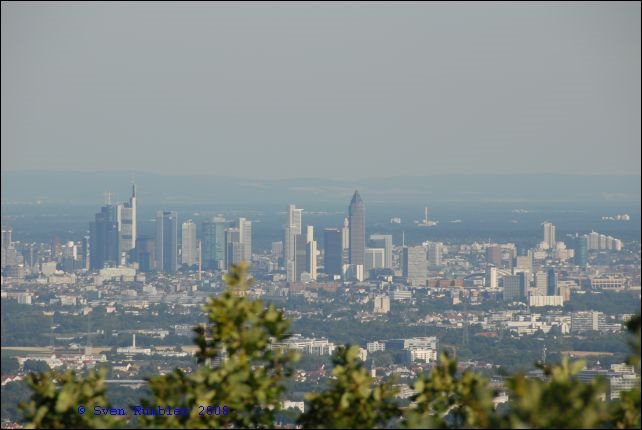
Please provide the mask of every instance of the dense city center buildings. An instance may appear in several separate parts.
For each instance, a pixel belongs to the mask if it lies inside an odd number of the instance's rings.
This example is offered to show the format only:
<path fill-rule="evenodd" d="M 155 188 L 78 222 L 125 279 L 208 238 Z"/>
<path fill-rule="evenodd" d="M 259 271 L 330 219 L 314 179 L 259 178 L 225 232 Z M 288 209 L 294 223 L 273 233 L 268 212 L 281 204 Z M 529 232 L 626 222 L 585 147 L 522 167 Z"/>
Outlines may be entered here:
<path fill-rule="evenodd" d="M 33 338 L 38 345 L 50 345 L 50 354 L 21 353 L 20 360 L 40 360 L 54 368 L 89 368 L 100 362 L 125 381 L 143 379 L 151 365 L 155 371 L 171 371 L 171 363 L 192 370 L 192 357 L 188 346 L 204 300 L 224 292 L 224 275 L 234 263 L 251 262 L 252 285 L 244 294 L 279 306 L 297 327 L 295 335 L 269 347 L 298 351 L 313 360 L 324 360 L 344 342 L 358 343 L 360 356 L 378 378 L 409 377 L 431 367 L 443 349 L 469 360 L 466 365 L 492 373 L 495 368 L 534 361 L 546 353 L 562 354 L 569 342 L 595 337 L 623 337 L 623 323 L 631 317 L 640 294 L 639 242 L 622 240 L 594 230 L 577 233 L 560 232 L 552 222 L 529 226 L 537 232 L 527 242 L 450 240 L 438 235 L 444 223 L 406 223 L 399 217 L 391 217 L 389 226 L 372 221 L 366 236 L 365 202 L 358 190 L 351 195 L 347 209 L 334 213 L 307 211 L 292 204 L 281 206 L 277 221 L 266 229 L 258 212 L 218 211 L 203 213 L 162 209 L 146 219 L 146 229 L 140 229 L 140 203 L 135 186 L 128 207 L 107 200 L 90 224 L 90 229 L 73 240 L 52 239 L 46 243 L 22 242 L 9 224 L 2 227 L 2 306 L 64 322 L 47 333 L 26 336 L 16 317 L 3 320 L 13 343 Z M 597 353 L 605 366 L 593 361 L 581 375 L 603 374 L 609 381 L 609 398 L 616 398 L 623 389 L 637 382 L 637 374 L 622 364 L 624 356 L 610 350 Z M 320 385 L 330 375 L 321 364 L 317 369 L 297 370 L 296 383 Z M 507 340 L 520 343 L 520 349 L 506 355 L 498 352 Z M 107 328 L 94 328 L 95 321 L 107 317 L 114 323 Z M 77 316 L 90 327 L 73 326 Z M 479 347 L 500 349 L 479 355 Z M 107 353 L 93 353 L 92 344 Z M 135 247 L 128 242 L 135 231 Z M 320 218 L 333 221 L 314 225 Z M 401 392 L 412 395 L 406 385 Z"/>

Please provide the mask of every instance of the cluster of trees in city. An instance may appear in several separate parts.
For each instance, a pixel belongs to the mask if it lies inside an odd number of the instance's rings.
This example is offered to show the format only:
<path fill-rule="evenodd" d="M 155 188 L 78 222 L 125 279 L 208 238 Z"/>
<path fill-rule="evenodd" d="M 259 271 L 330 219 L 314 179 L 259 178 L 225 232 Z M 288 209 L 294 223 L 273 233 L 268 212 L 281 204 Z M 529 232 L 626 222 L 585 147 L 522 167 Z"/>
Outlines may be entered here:
<path fill-rule="evenodd" d="M 91 337 L 90 341 L 92 345 L 107 346 L 127 346 L 132 343 L 131 330 L 158 329 L 158 315 L 163 315 L 164 328 L 170 330 L 170 334 L 162 339 L 138 335 L 137 340 L 140 346 L 157 345 L 174 345 L 188 343 L 190 338 L 173 334 L 170 326 L 182 324 L 194 325 L 197 319 L 202 316 L 200 312 L 190 312 L 182 313 L 172 310 L 169 304 L 158 304 L 134 314 L 127 314 L 119 305 L 115 314 L 107 312 L 104 306 L 97 306 L 88 314 L 74 314 L 65 309 L 51 307 L 47 311 L 52 315 L 43 315 L 43 308 L 39 306 L 20 304 L 10 300 L 2 300 L 2 323 L 3 327 L 2 346 L 24 346 L 27 339 L 30 346 L 56 346 L 56 336 L 75 337 L 76 342 L 87 343 L 88 331 Z"/>
<path fill-rule="evenodd" d="M 564 310 L 572 312 L 575 311 L 586 311 L 590 310 L 603 312 L 607 314 L 630 313 L 640 313 L 640 301 L 637 296 L 638 292 L 634 291 L 587 291 L 583 293 L 574 293 L 571 300 L 565 303 Z"/>
<path fill-rule="evenodd" d="M 394 381 L 375 382 L 359 357 L 359 347 L 346 345 L 334 355 L 332 377 L 322 391 L 306 395 L 306 411 L 296 421 L 305 428 L 370 428 L 381 427 L 432 428 L 589 428 L 597 427 L 640 428 L 640 388 L 622 392 L 619 401 L 602 401 L 608 390 L 606 380 L 596 379 L 584 384 L 574 376 L 584 365 L 581 361 L 572 363 L 564 359 L 560 364 L 542 364 L 543 378 L 528 378 L 520 372 L 505 379 L 510 400 L 500 408 L 494 408 L 493 399 L 497 393 L 484 376 L 469 370 L 458 372 L 456 361 L 444 353 L 429 373 L 420 375 L 414 383 L 414 407 L 402 408 L 395 397 Z M 196 327 L 197 358 L 200 365 L 194 373 L 186 374 L 180 370 L 148 379 L 149 397 L 139 400 L 143 407 L 166 405 L 189 409 L 186 415 L 160 416 L 138 416 L 137 426 L 154 428 L 242 428 L 275 427 L 278 417 L 282 417 L 281 402 L 299 354 L 291 351 L 274 350 L 269 347 L 271 339 L 284 340 L 291 326 L 281 310 L 245 296 L 248 283 L 246 265 L 234 266 L 225 278 L 229 288 L 221 296 L 209 299 L 204 307 L 208 323 Z M 104 428 L 130 425 L 127 417 L 78 413 L 78 406 L 125 407 L 114 404 L 107 398 L 103 373 L 91 372 L 82 379 L 70 371 L 63 373 L 53 372 L 31 373 L 27 379 L 31 397 L 20 406 L 29 428 Z M 630 362 L 640 370 L 640 319 L 637 315 L 627 326 L 636 335 L 631 342 L 634 351 Z M 228 414 L 204 414 L 201 405 L 227 406 Z"/>

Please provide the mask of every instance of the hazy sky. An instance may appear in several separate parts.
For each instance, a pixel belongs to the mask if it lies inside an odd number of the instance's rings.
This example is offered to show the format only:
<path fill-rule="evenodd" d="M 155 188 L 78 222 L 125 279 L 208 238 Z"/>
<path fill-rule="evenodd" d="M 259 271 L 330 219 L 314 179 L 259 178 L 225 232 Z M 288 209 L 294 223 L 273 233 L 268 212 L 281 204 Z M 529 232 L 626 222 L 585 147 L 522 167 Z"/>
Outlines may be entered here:
<path fill-rule="evenodd" d="M 519 173 L 640 174 L 641 35 L 640 4 L 449 4 L 188 4 L 32 4 L 2 2 L 2 169 L 115 170 L 242 176 L 259 178 L 318 177 L 353 178 L 454 173 Z"/>

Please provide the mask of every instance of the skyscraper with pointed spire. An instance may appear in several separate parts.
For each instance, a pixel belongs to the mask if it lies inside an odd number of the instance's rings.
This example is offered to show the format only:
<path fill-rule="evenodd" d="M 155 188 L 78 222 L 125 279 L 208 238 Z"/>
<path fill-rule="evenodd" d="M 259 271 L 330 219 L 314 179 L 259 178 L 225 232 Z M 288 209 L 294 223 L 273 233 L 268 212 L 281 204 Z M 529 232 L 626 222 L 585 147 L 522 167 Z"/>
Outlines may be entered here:
<path fill-rule="evenodd" d="M 351 200 L 349 207 L 349 223 L 350 227 L 349 234 L 349 264 L 354 265 L 359 265 L 363 266 L 365 262 L 365 206 L 361 197 L 358 191 L 355 191 Z"/>

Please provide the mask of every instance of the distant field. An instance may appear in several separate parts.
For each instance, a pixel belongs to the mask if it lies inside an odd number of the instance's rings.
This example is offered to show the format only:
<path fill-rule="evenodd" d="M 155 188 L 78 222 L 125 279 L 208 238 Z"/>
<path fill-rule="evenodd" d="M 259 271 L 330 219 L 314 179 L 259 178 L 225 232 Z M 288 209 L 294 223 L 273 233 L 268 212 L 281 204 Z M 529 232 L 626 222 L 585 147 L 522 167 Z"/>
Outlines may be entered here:
<path fill-rule="evenodd" d="M 1 347 L 1 352 L 3 356 L 13 357 L 26 354 L 47 354 L 51 353 L 51 349 L 48 347 L 15 347 Z M 98 354 L 110 351 L 114 348 L 112 347 L 105 347 L 98 346 L 94 347 L 91 347 L 91 354 Z M 194 353 L 198 348 L 193 345 L 185 345 L 180 348 L 185 352 Z M 160 346 L 155 349 L 164 350 L 174 349 L 176 347 L 170 346 Z"/>
<path fill-rule="evenodd" d="M 561 351 L 560 354 L 563 355 L 571 355 L 577 357 L 603 356 L 612 356 L 615 354 L 610 352 L 590 351 Z"/>
<path fill-rule="evenodd" d="M 8 352 L 10 351 L 14 351 L 18 353 L 22 352 L 39 353 L 46 353 L 51 352 L 51 348 L 49 347 L 1 347 L 2 353 Z M 19 354 L 15 354 L 13 355 L 17 355 Z"/>

